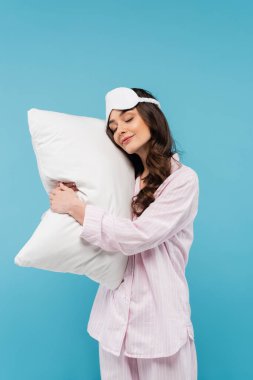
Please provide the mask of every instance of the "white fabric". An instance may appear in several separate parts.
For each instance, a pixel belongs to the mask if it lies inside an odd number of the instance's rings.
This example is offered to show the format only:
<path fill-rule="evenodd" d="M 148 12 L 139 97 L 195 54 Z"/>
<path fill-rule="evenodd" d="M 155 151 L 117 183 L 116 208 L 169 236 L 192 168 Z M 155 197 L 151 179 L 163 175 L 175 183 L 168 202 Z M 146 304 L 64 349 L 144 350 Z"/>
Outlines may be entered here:
<path fill-rule="evenodd" d="M 141 97 L 138 96 L 135 91 L 130 88 L 124 87 L 118 87 L 108 92 L 105 97 L 106 109 L 106 124 L 107 122 L 111 112 L 113 109 L 120 110 L 129 109 L 135 106 L 140 102 L 149 102 L 158 105 L 160 108 L 160 103 L 155 99 L 151 98 Z"/>
<path fill-rule="evenodd" d="M 89 204 L 98 206 L 116 216 L 131 218 L 131 199 L 133 195 L 135 183 L 134 170 L 131 163 L 118 148 L 114 145 L 105 132 L 105 120 L 36 109 L 30 109 L 28 113 L 28 121 L 34 150 L 42 183 L 47 193 L 56 187 L 57 181 L 68 182 L 75 182 L 78 189 L 77 195 Z M 119 252 L 107 252 L 84 241 L 80 236 L 83 227 L 73 218 L 67 214 L 55 213 L 49 208 L 43 215 L 41 220 L 31 237 L 16 256 L 15 261 L 16 265 L 33 267 L 53 271 L 74 273 L 87 276 L 97 282 L 114 290 L 120 283 L 123 277 L 127 262 L 127 257 Z"/>

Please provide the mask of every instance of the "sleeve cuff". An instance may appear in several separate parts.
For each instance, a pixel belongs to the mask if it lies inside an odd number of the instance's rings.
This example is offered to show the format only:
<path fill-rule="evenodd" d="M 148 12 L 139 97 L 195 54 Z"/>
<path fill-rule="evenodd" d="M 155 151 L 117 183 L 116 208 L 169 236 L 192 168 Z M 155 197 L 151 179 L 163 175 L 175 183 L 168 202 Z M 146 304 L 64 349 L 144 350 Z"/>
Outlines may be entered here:
<path fill-rule="evenodd" d="M 84 219 L 83 221 L 82 230 L 80 236 L 81 237 L 90 242 L 91 237 L 99 239 L 101 238 L 101 223 L 105 210 L 89 204 L 87 205 L 86 203 Z"/>

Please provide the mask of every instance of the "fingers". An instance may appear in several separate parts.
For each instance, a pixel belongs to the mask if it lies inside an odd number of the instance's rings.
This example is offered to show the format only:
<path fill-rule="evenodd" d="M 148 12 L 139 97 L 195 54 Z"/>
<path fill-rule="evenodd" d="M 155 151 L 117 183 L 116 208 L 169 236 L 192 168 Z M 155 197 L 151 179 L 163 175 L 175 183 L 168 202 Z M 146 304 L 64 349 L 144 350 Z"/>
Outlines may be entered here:
<path fill-rule="evenodd" d="M 50 199 L 60 191 L 61 191 L 60 188 L 61 187 L 57 187 L 55 188 L 49 192 L 49 194 L 51 198 Z"/>
<path fill-rule="evenodd" d="M 76 186 L 75 182 L 64 182 L 58 181 L 57 184 L 58 187 L 60 184 L 61 183 L 66 186 L 69 187 L 71 187 Z"/>
<path fill-rule="evenodd" d="M 75 192 L 79 191 L 74 182 L 63 182 L 57 181 L 57 187 L 56 187 L 49 193 L 51 197 L 50 199 L 60 191 L 64 190 L 64 186 L 65 187 L 72 189 Z"/>
<path fill-rule="evenodd" d="M 76 186 L 75 182 L 62 182 L 58 181 L 57 184 L 58 188 L 60 185 L 60 183 L 69 188 L 70 188 L 75 191 L 79 191 L 78 190 Z"/>

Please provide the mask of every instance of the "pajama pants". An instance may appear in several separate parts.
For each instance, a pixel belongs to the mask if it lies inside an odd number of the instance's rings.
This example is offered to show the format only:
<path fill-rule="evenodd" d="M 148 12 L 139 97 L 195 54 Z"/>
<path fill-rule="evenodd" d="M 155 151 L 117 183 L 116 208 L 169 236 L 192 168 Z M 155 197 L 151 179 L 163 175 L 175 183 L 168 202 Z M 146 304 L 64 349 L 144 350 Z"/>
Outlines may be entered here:
<path fill-rule="evenodd" d="M 118 357 L 103 349 L 99 343 L 99 356 L 101 380 L 197 380 L 197 358 L 194 340 L 190 339 L 188 335 L 188 339 L 185 345 L 180 348 L 181 349 L 172 356 L 157 358 L 146 359 L 140 358 L 133 358 L 122 355 L 123 353 Z"/>

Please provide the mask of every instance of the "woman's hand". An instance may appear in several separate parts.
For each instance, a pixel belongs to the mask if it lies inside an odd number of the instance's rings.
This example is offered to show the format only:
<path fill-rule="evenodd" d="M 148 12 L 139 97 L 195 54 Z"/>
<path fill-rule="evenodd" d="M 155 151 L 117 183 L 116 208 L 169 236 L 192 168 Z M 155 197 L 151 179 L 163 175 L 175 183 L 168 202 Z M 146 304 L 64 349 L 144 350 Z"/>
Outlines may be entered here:
<path fill-rule="evenodd" d="M 79 199 L 75 192 L 79 190 L 76 187 L 75 183 L 66 183 L 58 182 L 56 188 L 51 191 L 49 195 L 50 201 L 50 207 L 53 212 L 62 213 L 66 213 L 73 217 L 79 224 L 83 225 L 84 221 L 86 204 L 83 200 Z"/>
<path fill-rule="evenodd" d="M 62 182 L 58 182 L 58 184 L 56 188 L 51 191 L 49 195 L 50 203 L 50 207 L 53 212 L 60 213 L 69 213 L 73 206 L 75 206 L 81 201 L 75 193 L 78 189 L 77 189 L 75 184 L 73 183 L 68 183 L 65 186 Z"/>
<path fill-rule="evenodd" d="M 58 181 L 57 184 L 57 188 L 60 184 L 61 183 L 75 191 L 78 191 L 78 187 L 77 189 L 75 182 L 62 182 Z"/>

